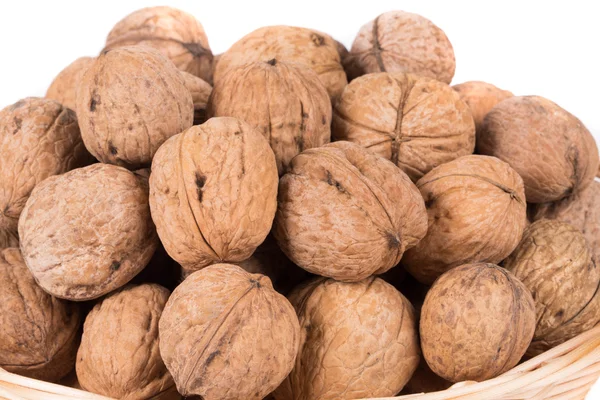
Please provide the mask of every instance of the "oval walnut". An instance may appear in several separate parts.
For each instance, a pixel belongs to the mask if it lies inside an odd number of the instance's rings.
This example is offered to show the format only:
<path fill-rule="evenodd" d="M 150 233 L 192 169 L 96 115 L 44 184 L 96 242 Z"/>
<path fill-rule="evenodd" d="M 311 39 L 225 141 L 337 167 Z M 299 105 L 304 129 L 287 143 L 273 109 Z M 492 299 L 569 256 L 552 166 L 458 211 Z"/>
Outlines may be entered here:
<path fill-rule="evenodd" d="M 74 111 L 76 110 L 77 91 L 80 84 L 80 80 L 86 70 L 93 62 L 95 58 L 89 57 L 81 57 L 76 60 L 63 69 L 55 78 L 46 92 L 46 98 L 55 100 Z"/>
<path fill-rule="evenodd" d="M 482 127 L 484 118 L 493 107 L 502 101 L 510 97 L 515 96 L 509 91 L 503 90 L 489 83 L 478 81 L 470 81 L 451 86 L 459 95 L 462 100 L 469 106 L 476 126 L 476 130 L 480 131 Z"/>

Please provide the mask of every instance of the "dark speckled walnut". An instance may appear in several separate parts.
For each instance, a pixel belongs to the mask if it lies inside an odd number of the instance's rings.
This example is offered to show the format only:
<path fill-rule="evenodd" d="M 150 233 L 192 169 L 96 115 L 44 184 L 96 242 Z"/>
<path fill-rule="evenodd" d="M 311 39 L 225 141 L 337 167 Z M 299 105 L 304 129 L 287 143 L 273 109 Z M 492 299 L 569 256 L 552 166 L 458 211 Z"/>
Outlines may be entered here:
<path fill-rule="evenodd" d="M 76 107 L 77 92 L 80 80 L 86 70 L 93 62 L 95 58 L 89 57 L 81 57 L 76 60 L 63 69 L 56 77 L 51 84 L 46 93 L 46 98 L 55 100 L 67 107 L 75 111 Z"/>
<path fill-rule="evenodd" d="M 493 107 L 504 99 L 514 96 L 510 91 L 503 90 L 489 83 L 478 81 L 470 81 L 455 85 L 452 87 L 459 95 L 462 100 L 468 105 L 471 111 L 477 130 L 481 130 L 484 118 Z"/>
<path fill-rule="evenodd" d="M 207 121 L 206 111 L 209 98 L 213 89 L 211 85 L 205 81 L 191 74 L 181 71 L 181 74 L 184 79 L 185 85 L 190 92 L 194 106 L 194 125 L 199 125 Z"/>

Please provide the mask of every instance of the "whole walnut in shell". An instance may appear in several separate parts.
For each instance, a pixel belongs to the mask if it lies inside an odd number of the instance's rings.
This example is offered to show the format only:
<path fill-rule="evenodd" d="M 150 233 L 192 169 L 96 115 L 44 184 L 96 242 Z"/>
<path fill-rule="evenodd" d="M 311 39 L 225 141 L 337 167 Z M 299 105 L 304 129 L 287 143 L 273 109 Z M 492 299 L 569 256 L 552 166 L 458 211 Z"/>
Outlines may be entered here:
<path fill-rule="evenodd" d="M 486 115 L 482 129 L 477 136 L 477 149 L 479 153 L 498 157 L 512 166 L 524 180 L 527 202 L 534 203 L 548 202 L 559 200 L 583 189 L 591 183 L 599 166 L 598 149 L 593 137 L 580 120 L 551 101 L 538 96 L 510 97 L 497 105 Z"/>
<path fill-rule="evenodd" d="M 154 49 L 141 46 L 131 46 L 103 52 L 85 72 L 80 83 L 77 100 L 77 114 L 84 142 L 88 150 L 102 162 L 124 166 L 132 170 L 149 165 L 159 146 L 170 137 L 193 125 L 194 107 L 191 95 L 182 76 L 172 63 Z"/>
<path fill-rule="evenodd" d="M 380 15 L 374 20 L 362 26 L 355 40 L 345 61 L 345 67 L 350 80 L 362 75 L 377 72 L 400 72 L 411 73 L 435 79 L 449 84 L 454 76 L 455 68 L 455 60 L 453 47 L 443 31 L 429 20 L 419 15 L 402 11 L 390 11 Z"/>
<path fill-rule="evenodd" d="M 194 118 L 193 125 L 199 125 L 207 121 L 206 113 L 207 105 L 213 88 L 209 83 L 191 74 L 181 71 L 181 74 L 184 79 L 185 85 L 187 87 L 191 94 L 194 107 Z"/>
<path fill-rule="evenodd" d="M 55 298 L 43 291 L 37 284 L 28 270 L 18 249 L 11 248 L 0 250 L 0 310 L 0 367 L 15 373 L 37 379 L 55 382 L 68 374 L 74 368 L 77 349 L 79 343 L 80 313 L 76 304 Z"/>
<path fill-rule="evenodd" d="M 79 382 L 84 389 L 91 392 L 118 399 L 179 399 L 172 377 L 161 359 L 159 348 L 159 320 L 170 294 L 166 288 L 153 284 L 145 284 L 137 286 L 129 285 L 111 294 L 95 305 L 86 318 L 81 344 L 77 353 L 76 371 Z"/>
<path fill-rule="evenodd" d="M 402 73 L 376 73 L 366 75 L 351 82 L 346 88 L 334 108 L 332 135 L 335 140 L 347 140 L 361 145 L 392 161 L 415 181 L 435 167 L 464 155 L 472 154 L 475 147 L 475 126 L 469 108 L 448 85 L 435 80 Z"/>
<path fill-rule="evenodd" d="M 46 179 L 34 189 L 19 220 L 19 232 L 21 249 L 26 263 L 39 285 L 46 291 L 55 296 L 71 300 L 89 300 L 99 297 L 124 285 L 145 267 L 155 250 L 158 240 L 151 218 L 148 203 L 148 186 L 144 180 L 124 168 L 106 164 L 96 164 Z"/>
<path fill-rule="evenodd" d="M 428 217 L 428 232 L 424 239 L 406 253 L 401 262 L 409 272 L 422 283 L 430 284 L 444 272 L 463 264 L 475 262 L 485 262 L 498 263 L 508 256 L 519 243 L 527 223 L 525 198 L 522 178 L 509 165 L 493 157 L 472 155 L 459 158 L 434 169 L 416 183 L 425 201 Z"/>
<path fill-rule="evenodd" d="M 510 91 L 503 90 L 489 83 L 478 81 L 470 81 L 455 85 L 452 88 L 458 93 L 460 97 L 469 107 L 474 119 L 477 131 L 481 130 L 484 118 L 493 107 L 501 101 L 514 96 Z"/>
<path fill-rule="evenodd" d="M 292 372 L 274 393 L 276 400 L 321 400 L 350 399 L 393 396 L 398 393 L 410 378 L 418 365 L 420 355 L 414 311 L 410 303 L 401 293 L 379 278 L 371 277 L 360 282 L 348 283 L 338 282 L 331 279 L 319 278 L 299 288 L 290 295 L 290 299 L 296 310 L 300 322 L 301 336 L 299 352 Z"/>
<path fill-rule="evenodd" d="M 274 59 L 265 62 L 256 62 L 229 69 L 216 84 L 209 102 L 209 117 L 231 116 L 243 120 L 262 133 L 269 142 L 275 154 L 278 169 L 280 176 L 285 172 L 292 158 L 306 149 L 322 146 L 330 141 L 331 111 L 331 103 L 326 91 L 314 72 L 302 66 L 280 62 Z M 234 96 L 238 93 L 243 93 L 243 96 Z"/>
<path fill-rule="evenodd" d="M 76 108 L 77 92 L 80 80 L 86 70 L 93 62 L 95 58 L 89 57 L 81 57 L 70 64 L 57 75 L 46 92 L 46 98 L 55 100 L 74 111 Z"/>
<path fill-rule="evenodd" d="M 531 341 L 535 328 L 536 321 L 534 301 L 527 287 L 512 274 L 494 264 L 477 263 L 464 265 L 447 272 L 436 281 L 427 294 L 421 315 L 420 324 L 421 347 L 425 358 L 430 368 L 438 375 L 452 382 L 468 380 L 481 381 L 495 377 L 515 366 L 524 354 Z"/>
<path fill-rule="evenodd" d="M 276 208 L 277 184 L 278 178 L 274 155 L 265 138 L 246 123 L 234 118 L 211 118 L 203 125 L 195 126 L 168 140 L 159 150 L 154 158 L 150 180 L 150 205 L 159 236 L 169 255 L 188 270 L 196 270 L 211 264 L 225 261 L 235 262 L 247 259 L 270 231 Z"/>
<path fill-rule="evenodd" d="M 185 396 L 198 395 L 204 400 L 223 399 L 262 399 L 279 385 L 292 369 L 298 348 L 300 331 L 297 317 L 290 303 L 272 288 L 270 280 L 262 275 L 248 273 L 236 266 L 228 264 L 215 264 L 192 274 L 176 288 L 167 303 L 159 323 L 160 352 L 165 363 L 174 378 L 178 391 Z"/>
<path fill-rule="evenodd" d="M 359 281 L 373 274 L 382 274 L 397 264 L 405 251 L 414 246 L 425 235 L 427 228 L 425 208 L 418 190 L 406 175 L 392 163 L 357 145 L 347 142 L 337 142 L 319 148 L 307 150 L 293 159 L 288 172 L 280 179 L 277 210 L 273 230 L 281 250 L 295 263 L 310 272 L 344 281 Z"/>

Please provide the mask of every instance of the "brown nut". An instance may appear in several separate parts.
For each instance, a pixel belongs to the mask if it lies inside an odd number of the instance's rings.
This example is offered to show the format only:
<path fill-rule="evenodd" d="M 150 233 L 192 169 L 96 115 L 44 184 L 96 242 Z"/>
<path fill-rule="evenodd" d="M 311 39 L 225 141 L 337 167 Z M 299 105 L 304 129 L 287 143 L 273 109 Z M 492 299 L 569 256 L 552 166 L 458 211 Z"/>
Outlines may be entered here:
<path fill-rule="evenodd" d="M 469 106 L 476 126 L 477 132 L 481 130 L 484 118 L 493 107 L 504 99 L 515 96 L 509 91 L 503 90 L 489 83 L 478 81 L 468 81 L 452 87 L 459 95 L 462 100 Z"/>
<path fill-rule="evenodd" d="M 269 279 L 261 274 L 249 274 L 237 266 L 226 264 L 215 264 L 192 274 L 176 288 L 167 303 L 159 323 L 160 353 L 176 384 L 179 392 L 185 396 L 197 395 L 206 400 L 221 399 L 262 399 L 279 385 L 292 369 L 298 348 L 300 332 L 298 321 L 293 308 L 287 299 L 274 290 Z"/>
<path fill-rule="evenodd" d="M 429 226 L 427 234 L 415 247 L 407 252 L 401 262 L 413 276 L 423 283 L 430 284 L 444 272 L 463 264 L 475 262 L 485 262 L 498 263 L 508 256 L 519 243 L 526 225 L 526 205 L 522 178 L 509 165 L 493 157 L 473 155 L 465 156 L 435 168 L 417 182 L 427 208 Z"/>
<path fill-rule="evenodd" d="M 44 292 L 37 284 L 28 270 L 18 249 L 12 248 L 0 250 L 0 322 L 0 367 L 14 373 L 38 379 L 55 382 L 68 374 L 74 368 L 77 349 L 79 344 L 80 312 L 76 304 L 55 298 Z"/>
<path fill-rule="evenodd" d="M 45 96 L 46 98 L 55 100 L 67 107 L 75 111 L 76 107 L 77 92 L 80 80 L 86 70 L 93 62 L 95 58 L 89 57 L 81 57 L 70 64 L 59 73 L 55 78 L 48 89 Z"/>
<path fill-rule="evenodd" d="M 398 393 L 410 378 L 418 365 L 420 356 L 416 325 L 413 307 L 401 293 L 379 278 L 371 277 L 360 282 L 348 283 L 338 282 L 331 279 L 319 278 L 293 292 L 289 297 L 296 310 L 300 322 L 301 336 L 299 352 L 292 372 L 274 393 L 277 400 L 321 400 L 350 399 L 393 396 Z"/>
<path fill-rule="evenodd" d="M 302 66 L 280 62 L 275 59 L 264 62 L 256 62 L 229 69 L 216 84 L 209 102 L 208 117 L 228 116 L 238 118 L 248 123 L 262 133 L 269 142 L 275 154 L 278 169 L 280 176 L 285 172 L 292 158 L 306 149 L 322 146 L 330 141 L 331 105 L 327 92 L 314 72 Z M 244 96 L 232 96 L 236 93 L 244 93 Z"/>
<path fill-rule="evenodd" d="M 148 188 L 144 181 L 131 172 L 121 167 L 105 164 L 95 164 L 88 167 L 77 169 L 61 175 L 48 178 L 34 189 L 19 220 L 19 234 L 23 257 L 39 285 L 47 292 L 57 297 L 78 301 L 94 299 L 124 285 L 146 266 L 156 248 L 158 240 L 150 215 L 148 203 Z"/>
<path fill-rule="evenodd" d="M 598 149 L 593 137 L 580 120 L 554 103 L 539 96 L 515 96 L 500 102 L 485 117 L 483 126 L 477 137 L 477 149 L 479 153 L 498 157 L 512 166 L 524 180 L 527 202 L 534 203 L 548 202 L 559 200 L 585 188 L 592 182 L 599 165 Z"/>
<path fill-rule="evenodd" d="M 102 162 L 124 166 L 132 170 L 149 165 L 159 146 L 170 137 L 192 126 L 194 108 L 191 95 L 182 76 L 172 63 L 151 47 L 131 46 L 103 52 L 86 71 L 82 77 L 77 100 L 77 114 L 84 142 L 88 150 Z"/>
<path fill-rule="evenodd" d="M 478 263 L 464 265 L 447 272 L 436 281 L 427 294 L 421 315 L 420 326 L 421 347 L 425 358 L 430 368 L 438 375 L 452 382 L 468 380 L 481 381 L 495 377 L 515 366 L 524 354 L 531 341 L 535 328 L 535 308 L 533 299 L 528 289 L 511 273 L 494 264 Z"/>
<path fill-rule="evenodd" d="M 347 140 L 368 148 L 399 166 L 414 182 L 436 166 L 465 155 L 472 154 L 475 147 L 475 126 L 469 108 L 448 85 L 435 80 L 402 73 L 377 73 L 366 75 L 354 80 L 346 87 L 334 109 L 332 135 L 335 140 Z"/>
<path fill-rule="evenodd" d="M 449 84 L 454 76 L 455 68 L 455 59 L 453 49 L 451 44 L 443 31 L 429 20 L 419 15 L 402 11 L 390 11 L 380 15 L 374 20 L 362 26 L 354 42 L 344 65 L 350 80 L 362 75 L 377 72 L 397 72 L 412 73 L 440 81 Z"/>
<path fill-rule="evenodd" d="M 194 107 L 194 118 L 193 125 L 199 125 L 207 121 L 206 111 L 209 98 L 213 89 L 211 85 L 205 81 L 191 74 L 181 71 L 181 74 L 184 79 L 185 85 L 187 87 L 191 94 Z"/>

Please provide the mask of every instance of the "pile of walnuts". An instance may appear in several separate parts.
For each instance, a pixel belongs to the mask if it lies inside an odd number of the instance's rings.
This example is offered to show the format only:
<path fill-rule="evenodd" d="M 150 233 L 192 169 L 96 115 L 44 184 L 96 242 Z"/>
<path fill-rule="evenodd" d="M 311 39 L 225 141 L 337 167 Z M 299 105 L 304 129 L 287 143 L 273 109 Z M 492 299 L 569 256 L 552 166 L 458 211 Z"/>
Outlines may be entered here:
<path fill-rule="evenodd" d="M 591 134 L 577 118 L 550 100 L 537 96 L 518 96 L 479 80 L 450 86 L 455 70 L 454 50 L 443 30 L 419 15 L 398 11 L 385 13 L 361 27 L 350 50 L 323 32 L 291 26 L 268 26 L 247 34 L 222 55 L 212 54 L 203 26 L 191 15 L 169 7 L 139 9 L 119 22 L 109 34 L 104 49 L 95 57 L 81 57 L 63 70 L 50 85 L 45 98 L 24 98 L 0 111 L 0 367 L 14 373 L 75 387 L 116 399 L 305 400 L 359 399 L 446 389 L 455 382 L 488 380 L 600 323 L 600 193 L 598 148 Z"/>

